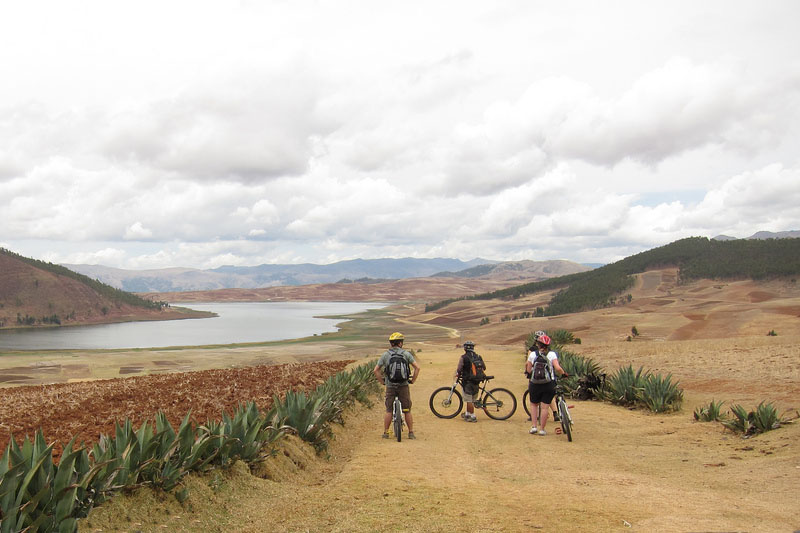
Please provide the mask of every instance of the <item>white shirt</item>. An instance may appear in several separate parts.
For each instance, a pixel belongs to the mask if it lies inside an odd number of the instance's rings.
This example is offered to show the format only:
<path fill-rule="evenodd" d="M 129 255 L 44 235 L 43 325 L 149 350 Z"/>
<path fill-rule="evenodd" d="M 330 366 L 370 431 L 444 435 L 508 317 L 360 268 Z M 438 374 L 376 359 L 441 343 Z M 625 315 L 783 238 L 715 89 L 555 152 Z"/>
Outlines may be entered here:
<path fill-rule="evenodd" d="M 558 355 L 557 352 L 550 350 L 547 355 L 548 365 L 548 370 L 551 381 L 554 381 L 556 376 L 553 364 L 553 361 L 558 359 Z M 530 351 L 527 361 L 533 365 L 534 361 L 538 354 L 534 351 Z M 539 356 L 541 357 L 541 353 Z"/>

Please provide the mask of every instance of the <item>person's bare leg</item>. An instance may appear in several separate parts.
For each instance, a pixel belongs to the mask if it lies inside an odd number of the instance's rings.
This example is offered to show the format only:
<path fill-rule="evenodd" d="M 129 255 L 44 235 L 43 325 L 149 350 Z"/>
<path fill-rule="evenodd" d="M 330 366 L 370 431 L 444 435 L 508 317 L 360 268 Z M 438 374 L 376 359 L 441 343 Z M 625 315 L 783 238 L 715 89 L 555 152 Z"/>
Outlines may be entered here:
<path fill-rule="evenodd" d="M 413 417 L 410 411 L 405 413 L 405 418 L 409 433 L 413 433 Z"/>

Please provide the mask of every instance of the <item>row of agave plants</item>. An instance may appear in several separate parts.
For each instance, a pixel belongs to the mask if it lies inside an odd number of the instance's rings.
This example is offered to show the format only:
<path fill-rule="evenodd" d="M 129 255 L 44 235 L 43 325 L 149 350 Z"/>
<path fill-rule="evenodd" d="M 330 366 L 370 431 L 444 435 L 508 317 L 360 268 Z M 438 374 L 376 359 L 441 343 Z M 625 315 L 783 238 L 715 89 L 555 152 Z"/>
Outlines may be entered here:
<path fill-rule="evenodd" d="M 609 376 L 597 362 L 591 358 L 575 354 L 564 347 L 575 342 L 572 335 L 568 330 L 559 329 L 552 332 L 550 336 L 553 342 L 552 347 L 558 354 L 560 366 L 569 374 L 568 378 L 558 381 L 569 395 L 582 399 L 595 398 L 615 404 L 630 407 L 641 407 L 657 413 L 680 410 L 683 400 L 683 392 L 677 381 L 673 381 L 671 373 L 665 376 L 645 370 L 641 367 L 635 371 L 631 365 L 620 368 Z M 526 340 L 529 346 L 533 339 L 532 334 Z"/>
<path fill-rule="evenodd" d="M 723 413 L 722 408 L 724 401 L 717 401 L 711 400 L 709 404 L 697 407 L 693 413 L 695 421 L 704 422 L 719 422 L 726 429 L 739 434 L 746 438 L 778 428 L 793 421 L 788 412 L 781 415 L 774 403 L 762 401 L 756 408 L 749 411 L 740 404 L 732 404 L 728 413 Z M 800 417 L 800 413 L 795 412 L 794 419 Z"/>
<path fill-rule="evenodd" d="M 92 446 L 76 445 L 75 438 L 66 446 L 58 463 L 53 460 L 53 444 L 47 444 L 40 430 L 31 441 L 27 436 L 20 447 L 12 438 L 0 462 L 0 532 L 72 532 L 77 530 L 77 520 L 87 516 L 90 510 L 123 489 L 150 486 L 173 492 L 180 502 L 188 498 L 188 491 L 181 481 L 188 473 L 229 466 L 239 459 L 252 466 L 277 453 L 277 443 L 285 434 L 294 433 L 314 446 L 318 453 L 324 453 L 332 433 L 332 423 L 342 423 L 344 412 L 357 401 L 367 404 L 379 387 L 372 373 L 373 364 L 368 363 L 332 376 L 310 393 L 289 391 L 283 399 L 276 396 L 270 409 L 261 414 L 254 402 L 241 405 L 230 415 L 222 412 L 222 420 L 210 420 L 202 425 L 194 425 L 188 412 L 176 431 L 162 413 L 158 413 L 153 424 L 146 422 L 135 430 L 129 420 L 116 424 L 114 436 L 103 436 Z"/>
<path fill-rule="evenodd" d="M 657 413 L 680 410 L 683 399 L 683 393 L 677 382 L 673 382 L 671 374 L 664 376 L 647 371 L 642 367 L 635 371 L 631 365 L 620 368 L 608 377 L 600 366 L 590 358 L 578 355 L 563 347 L 574 342 L 571 332 L 562 329 L 553 331 L 551 337 L 559 356 L 559 363 L 571 377 L 560 381 L 569 394 L 580 399 L 594 398 L 629 407 L 643 407 Z M 719 422 L 725 429 L 748 437 L 778 428 L 800 417 L 800 412 L 795 412 L 793 416 L 779 413 L 774 403 L 762 401 L 756 408 L 749 410 L 738 404 L 731 405 L 729 413 L 722 413 L 723 401 L 713 401 L 694 410 L 694 419 L 701 422 Z M 531 342 L 533 338 L 530 334 L 526 342 Z"/>

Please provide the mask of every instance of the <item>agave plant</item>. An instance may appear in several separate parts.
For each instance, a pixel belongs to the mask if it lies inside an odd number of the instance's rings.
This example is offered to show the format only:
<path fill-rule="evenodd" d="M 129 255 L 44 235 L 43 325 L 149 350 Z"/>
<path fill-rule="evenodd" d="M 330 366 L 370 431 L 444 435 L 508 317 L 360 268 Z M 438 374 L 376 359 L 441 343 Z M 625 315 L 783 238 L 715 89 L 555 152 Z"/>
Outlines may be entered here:
<path fill-rule="evenodd" d="M 74 512 L 77 502 L 77 487 L 75 483 L 75 462 L 81 450 L 74 450 L 74 438 L 65 449 L 60 465 L 54 464 L 52 456 L 52 445 L 47 445 L 40 430 L 31 442 L 26 436 L 21 447 L 11 438 L 5 454 L 0 462 L 0 529 L 3 533 L 22 531 L 56 531 L 73 532 L 77 527 Z"/>
<path fill-rule="evenodd" d="M 748 412 L 745 408 L 738 404 L 731 407 L 731 411 L 734 415 L 732 419 L 722 422 L 724 426 L 732 431 L 748 436 L 773 430 L 788 422 L 786 418 L 779 415 L 777 409 L 772 402 L 766 403 L 762 401 L 755 410 Z"/>
<path fill-rule="evenodd" d="M 671 373 L 664 377 L 659 374 L 648 374 L 644 380 L 642 387 L 638 391 L 638 398 L 639 402 L 652 411 L 658 413 L 671 410 L 674 411 L 680 410 L 683 398 L 683 392 L 678 386 L 677 382 L 673 383 Z"/>
<path fill-rule="evenodd" d="M 329 425 L 330 410 L 321 409 L 324 397 L 316 397 L 302 392 L 288 391 L 283 401 L 276 397 L 268 419 L 272 421 L 272 426 L 289 426 L 295 430 L 300 438 L 312 444 L 319 454 L 327 448 L 327 440 L 332 433 Z"/>
<path fill-rule="evenodd" d="M 738 404 L 736 404 L 731 406 L 730 410 L 733 415 L 732 419 L 721 421 L 724 427 L 736 433 L 741 433 L 746 436 L 754 434 L 756 430 L 755 426 L 751 423 L 750 415 L 745 408 Z"/>
<path fill-rule="evenodd" d="M 712 399 L 707 406 L 700 406 L 695 409 L 693 415 L 696 421 L 704 422 L 721 421 L 725 419 L 725 415 L 721 413 L 721 408 L 725 401 L 716 402 Z"/>
<path fill-rule="evenodd" d="M 762 401 L 752 413 L 752 421 L 758 432 L 765 432 L 779 428 L 785 421 L 783 417 L 779 416 L 777 409 L 772 402 L 766 404 Z"/>
<path fill-rule="evenodd" d="M 635 405 L 639 398 L 640 392 L 643 388 L 649 372 L 643 373 L 643 366 L 634 372 L 632 365 L 625 367 L 621 367 L 607 379 L 605 387 L 598 393 L 598 397 L 616 404 L 629 406 Z"/>

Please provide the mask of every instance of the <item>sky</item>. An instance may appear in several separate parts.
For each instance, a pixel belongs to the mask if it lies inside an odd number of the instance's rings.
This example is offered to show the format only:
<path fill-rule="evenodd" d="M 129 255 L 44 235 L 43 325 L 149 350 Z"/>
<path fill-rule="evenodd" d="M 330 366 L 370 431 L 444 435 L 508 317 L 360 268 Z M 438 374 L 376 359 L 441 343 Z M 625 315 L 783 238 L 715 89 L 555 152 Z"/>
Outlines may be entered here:
<path fill-rule="evenodd" d="M 566 259 L 583 263 L 608 263 L 686 237 L 727 235 L 743 239 L 757 231 L 800 230 L 800 3 L 793 1 L 525 1 L 188 0 L 120 2 L 27 0 L 1 3 L 0 19 L 0 247 L 53 263 L 97 264 L 128 269 L 295 263 L 400 257 L 517 260 Z"/>

